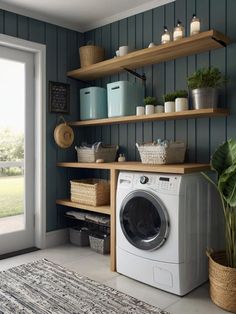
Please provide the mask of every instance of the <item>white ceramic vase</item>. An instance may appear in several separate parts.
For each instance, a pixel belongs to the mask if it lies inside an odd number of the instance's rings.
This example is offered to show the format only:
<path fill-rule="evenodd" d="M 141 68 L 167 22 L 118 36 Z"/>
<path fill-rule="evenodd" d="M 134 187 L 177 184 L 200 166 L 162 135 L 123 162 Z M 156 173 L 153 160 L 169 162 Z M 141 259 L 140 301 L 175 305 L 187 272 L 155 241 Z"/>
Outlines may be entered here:
<path fill-rule="evenodd" d="M 176 112 L 185 111 L 189 109 L 188 106 L 188 98 L 184 98 L 180 97 L 182 98 L 176 98 L 175 101 L 175 110 Z"/>
<path fill-rule="evenodd" d="M 173 101 L 167 101 L 169 102 L 165 102 L 164 105 L 164 109 L 165 113 L 171 112 L 175 112 L 175 102 Z"/>

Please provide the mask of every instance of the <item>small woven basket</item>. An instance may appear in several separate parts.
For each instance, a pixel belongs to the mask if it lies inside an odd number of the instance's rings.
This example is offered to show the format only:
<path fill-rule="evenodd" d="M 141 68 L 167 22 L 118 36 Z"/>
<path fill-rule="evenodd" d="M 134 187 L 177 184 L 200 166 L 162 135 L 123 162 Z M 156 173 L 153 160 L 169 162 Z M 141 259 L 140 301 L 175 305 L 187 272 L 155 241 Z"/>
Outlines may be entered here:
<path fill-rule="evenodd" d="M 210 295 L 213 302 L 219 307 L 231 312 L 236 313 L 236 268 L 233 268 L 225 266 L 226 257 L 225 252 L 215 252 L 213 253 L 207 252 L 209 259 L 209 271 L 210 291 Z"/>
<path fill-rule="evenodd" d="M 106 180 L 100 179 L 85 179 L 81 180 L 74 180 L 70 181 L 71 185 L 71 201 L 87 205 L 97 206 L 106 205 L 110 203 L 110 182 Z"/>
<path fill-rule="evenodd" d="M 142 163 L 147 164 L 162 164 L 179 163 L 183 163 L 185 158 L 186 146 L 184 142 L 174 142 L 169 144 L 169 146 L 165 147 L 164 145 L 144 144 L 141 145 L 137 144 L 136 145 L 140 154 L 141 159 Z"/>
<path fill-rule="evenodd" d="M 116 158 L 117 151 L 119 147 L 120 146 L 114 145 L 100 145 L 99 147 L 95 148 L 85 148 L 81 147 L 81 148 L 76 146 L 75 148 L 77 152 L 77 156 L 78 162 L 96 162 L 97 159 L 103 159 L 105 163 L 106 162 L 114 162 Z"/>
<path fill-rule="evenodd" d="M 99 62 L 103 61 L 105 57 L 105 52 L 104 48 L 97 46 L 91 45 L 87 45 L 79 48 L 80 60 L 81 67 L 85 67 L 96 63 Z"/>

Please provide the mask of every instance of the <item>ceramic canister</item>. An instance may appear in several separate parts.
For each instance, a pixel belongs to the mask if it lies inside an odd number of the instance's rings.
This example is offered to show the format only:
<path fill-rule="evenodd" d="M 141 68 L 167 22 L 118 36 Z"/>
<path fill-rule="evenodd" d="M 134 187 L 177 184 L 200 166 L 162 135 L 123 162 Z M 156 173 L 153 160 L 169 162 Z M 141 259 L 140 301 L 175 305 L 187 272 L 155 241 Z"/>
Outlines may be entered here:
<path fill-rule="evenodd" d="M 166 113 L 171 112 L 175 112 L 175 102 L 173 101 L 167 101 L 169 102 L 165 102 L 164 105 L 164 110 Z"/>

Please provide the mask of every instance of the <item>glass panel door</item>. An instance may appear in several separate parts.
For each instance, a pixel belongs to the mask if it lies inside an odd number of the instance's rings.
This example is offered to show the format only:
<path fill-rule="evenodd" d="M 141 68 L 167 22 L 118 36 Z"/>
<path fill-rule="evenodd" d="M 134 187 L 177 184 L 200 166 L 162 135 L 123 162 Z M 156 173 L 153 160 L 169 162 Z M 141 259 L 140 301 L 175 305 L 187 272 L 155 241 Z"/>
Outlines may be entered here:
<path fill-rule="evenodd" d="M 34 145 L 34 57 L 32 53 L 27 52 L 16 49 L 0 46 L 0 255 L 6 253 L 23 249 L 34 245 Z"/>

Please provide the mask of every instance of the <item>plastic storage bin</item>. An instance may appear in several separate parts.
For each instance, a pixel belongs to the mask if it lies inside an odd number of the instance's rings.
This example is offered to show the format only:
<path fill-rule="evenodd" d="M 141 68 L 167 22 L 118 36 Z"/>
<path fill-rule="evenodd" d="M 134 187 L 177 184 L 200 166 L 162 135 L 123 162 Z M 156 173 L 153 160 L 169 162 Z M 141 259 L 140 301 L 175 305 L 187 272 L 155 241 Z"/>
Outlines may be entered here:
<path fill-rule="evenodd" d="M 80 246 L 89 246 L 89 233 L 88 228 L 84 227 L 79 228 L 74 227 L 69 229 L 70 238 L 70 242 L 75 245 Z"/>
<path fill-rule="evenodd" d="M 136 106 L 139 106 L 143 104 L 144 94 L 144 87 L 142 83 L 132 83 L 128 81 L 120 81 L 107 84 L 107 88 L 108 110 L 108 117 L 124 116 L 129 115 L 136 115 Z"/>
<path fill-rule="evenodd" d="M 103 118 L 107 118 L 107 92 L 105 88 L 97 87 L 88 87 L 90 88 L 85 88 L 80 90 L 80 119 L 83 120 L 96 119 Z"/>

